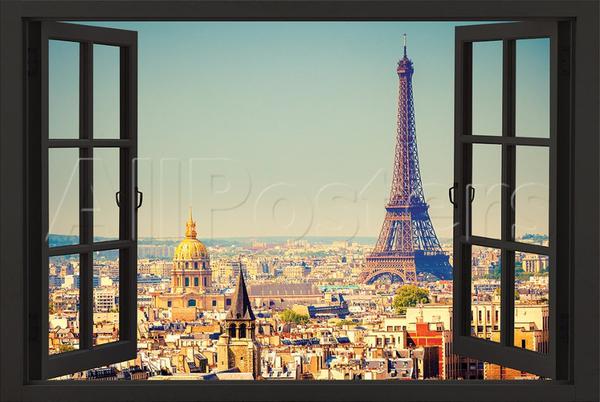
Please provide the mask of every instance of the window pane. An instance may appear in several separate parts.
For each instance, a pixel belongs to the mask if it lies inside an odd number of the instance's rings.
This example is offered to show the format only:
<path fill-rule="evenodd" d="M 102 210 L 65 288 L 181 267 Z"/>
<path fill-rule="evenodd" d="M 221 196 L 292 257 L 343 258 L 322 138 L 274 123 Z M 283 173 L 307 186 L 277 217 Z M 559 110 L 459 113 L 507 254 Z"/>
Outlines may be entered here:
<path fill-rule="evenodd" d="M 522 253 L 515 253 L 515 297 L 514 320 L 514 346 L 542 353 L 548 353 L 549 347 L 548 309 L 549 293 L 549 258 L 545 255 Z"/>
<path fill-rule="evenodd" d="M 119 340 L 119 250 L 108 250 L 94 253 L 93 262 L 94 280 L 94 307 L 93 316 L 94 324 L 93 335 L 94 345 L 99 345 Z"/>
<path fill-rule="evenodd" d="M 94 117 L 93 121 L 95 138 L 118 138 L 120 135 L 120 47 L 101 45 L 93 45 L 94 55 L 94 83 L 93 87 L 94 93 Z"/>
<path fill-rule="evenodd" d="M 79 56 L 79 43 L 54 40 L 49 40 L 48 57 L 48 120 L 49 138 L 79 138 L 79 67 L 80 63 Z"/>
<path fill-rule="evenodd" d="M 490 42 L 473 42 L 472 73 L 472 133 L 475 135 L 502 135 L 502 83 L 503 47 L 501 41 L 492 41 Z"/>
<path fill-rule="evenodd" d="M 502 150 L 500 145 L 492 145 L 474 144 L 472 156 L 472 183 L 475 192 L 471 206 L 472 222 L 472 234 L 475 236 L 481 236 L 493 238 L 500 238 L 501 234 L 501 191 L 502 187 L 501 182 L 501 164 Z"/>
<path fill-rule="evenodd" d="M 78 149 L 49 149 L 48 174 L 49 185 L 48 226 L 48 243 L 50 247 L 57 246 L 75 244 L 79 244 L 79 153 Z"/>
<path fill-rule="evenodd" d="M 67 256 L 49 257 L 49 349 L 48 351 L 50 355 L 57 354 L 79 349 L 79 264 L 80 262 L 79 255 L 65 255 Z"/>
<path fill-rule="evenodd" d="M 94 184 L 93 188 L 94 196 L 94 240 L 99 241 L 114 240 L 119 238 L 119 208 L 116 201 L 116 194 L 119 190 L 120 186 L 120 177 L 119 173 L 120 153 L 119 149 L 113 148 L 96 148 L 94 151 Z"/>
<path fill-rule="evenodd" d="M 549 114 L 550 100 L 549 96 L 550 82 L 550 38 L 520 40 L 516 41 L 516 135 L 531 137 L 549 137 Z"/>
<path fill-rule="evenodd" d="M 472 273 L 471 335 L 496 342 L 500 342 L 500 300 L 501 252 L 499 249 L 477 246 L 472 246 L 472 250 L 471 254 L 472 262 L 471 275 Z"/>
<path fill-rule="evenodd" d="M 516 184 L 512 202 L 515 209 L 515 240 L 539 243 L 544 245 L 548 244 L 549 204 L 549 149 L 544 147 L 535 147 L 519 146 L 516 150 Z"/>

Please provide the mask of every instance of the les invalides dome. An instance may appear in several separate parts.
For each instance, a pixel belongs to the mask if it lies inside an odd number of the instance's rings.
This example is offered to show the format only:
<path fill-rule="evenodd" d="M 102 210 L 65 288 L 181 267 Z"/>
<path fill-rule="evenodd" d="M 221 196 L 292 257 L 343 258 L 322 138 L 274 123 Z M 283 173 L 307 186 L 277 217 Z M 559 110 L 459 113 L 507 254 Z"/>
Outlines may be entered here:
<path fill-rule="evenodd" d="M 201 241 L 197 239 L 196 224 L 192 217 L 191 207 L 189 218 L 186 224 L 185 237 L 176 248 L 173 259 L 172 286 L 174 292 L 181 293 L 192 291 L 205 291 L 211 286 L 212 274 L 210 266 L 210 258 L 206 247 Z"/>
<path fill-rule="evenodd" d="M 193 220 L 192 216 L 191 207 L 188 221 L 186 223 L 185 237 L 177 247 L 174 253 L 174 262 L 181 261 L 194 261 L 204 259 L 209 257 L 206 247 L 201 241 L 197 239 L 196 224 Z"/>

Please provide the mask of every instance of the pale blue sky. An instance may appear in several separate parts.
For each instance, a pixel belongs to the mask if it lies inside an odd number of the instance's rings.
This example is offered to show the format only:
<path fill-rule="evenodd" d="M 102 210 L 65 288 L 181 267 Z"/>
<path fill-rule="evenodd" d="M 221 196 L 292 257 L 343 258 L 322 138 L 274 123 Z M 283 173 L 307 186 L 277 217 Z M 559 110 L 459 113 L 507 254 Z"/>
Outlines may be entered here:
<path fill-rule="evenodd" d="M 384 214 L 384 205 L 388 196 L 394 153 L 398 78 L 394 68 L 402 53 L 402 33 L 408 34 L 408 55 L 416 66 L 413 82 L 421 173 L 433 223 L 440 238 L 451 237 L 452 210 L 446 196 L 453 176 L 454 27 L 459 23 L 356 22 L 219 22 L 139 23 L 95 23 L 139 32 L 139 183 L 145 194 L 139 225 L 141 237 L 181 237 L 188 206 L 192 204 L 200 238 L 281 235 L 295 237 L 305 234 L 327 236 L 377 236 Z M 522 135 L 543 136 L 548 133 L 548 41 L 538 40 L 518 44 L 518 130 Z M 77 88 L 77 46 L 52 43 L 50 65 L 50 136 L 66 136 L 76 132 Z M 499 134 L 501 47 L 490 44 L 476 46 L 474 73 L 474 126 L 491 135 Z M 118 104 L 116 51 L 100 45 L 95 51 L 95 133 L 106 138 L 116 131 Z M 76 197 L 62 196 L 73 164 L 66 157 L 58 156 L 52 166 L 58 173 L 51 183 L 56 189 L 51 196 L 51 211 L 60 210 L 50 230 L 55 233 L 75 233 Z M 110 236 L 116 232 L 115 184 L 114 163 L 100 161 L 97 170 L 97 236 Z M 520 214 L 523 232 L 547 232 L 546 213 L 540 211 L 539 186 L 528 186 L 520 192 L 527 201 Z M 486 183 L 493 175 L 489 163 L 483 163 L 481 188 L 489 187 L 493 190 L 478 192 L 482 212 L 475 211 L 474 223 L 483 233 L 497 230 L 493 188 Z M 544 173 L 532 168 L 544 158 L 520 152 L 524 182 L 544 182 Z"/>

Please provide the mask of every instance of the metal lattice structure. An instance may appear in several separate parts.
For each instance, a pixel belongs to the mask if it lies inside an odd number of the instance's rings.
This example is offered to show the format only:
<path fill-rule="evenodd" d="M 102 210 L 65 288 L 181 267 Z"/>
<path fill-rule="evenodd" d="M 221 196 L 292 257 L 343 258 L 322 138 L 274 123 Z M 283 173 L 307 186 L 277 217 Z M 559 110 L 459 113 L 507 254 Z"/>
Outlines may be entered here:
<path fill-rule="evenodd" d="M 362 283 L 371 283 L 383 276 L 390 277 L 393 282 L 415 283 L 417 279 L 417 272 L 428 272 L 440 278 L 447 278 L 451 276 L 451 269 L 447 256 L 443 253 L 428 213 L 428 205 L 425 200 L 420 171 L 416 138 L 415 117 L 413 99 L 412 76 L 414 72 L 413 63 L 406 55 L 406 35 L 404 41 L 404 56 L 398 63 L 397 72 L 399 79 L 399 87 L 397 121 L 397 137 L 392 185 L 388 204 L 386 206 L 386 214 L 378 240 L 373 251 L 366 259 L 366 269 L 362 272 L 361 279 Z"/>

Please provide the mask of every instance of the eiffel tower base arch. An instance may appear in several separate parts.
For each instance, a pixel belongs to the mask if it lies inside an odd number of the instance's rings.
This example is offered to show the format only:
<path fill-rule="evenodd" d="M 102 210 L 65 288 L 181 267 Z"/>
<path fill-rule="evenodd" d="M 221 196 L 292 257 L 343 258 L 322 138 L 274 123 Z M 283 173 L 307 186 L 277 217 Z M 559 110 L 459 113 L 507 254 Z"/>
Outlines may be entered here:
<path fill-rule="evenodd" d="M 367 259 L 366 269 L 361 273 L 360 282 L 366 284 L 371 284 L 383 276 L 388 276 L 392 278 L 392 282 L 401 282 L 405 284 L 417 284 L 416 270 L 414 258 L 410 257 L 382 256 L 376 256 L 370 255 Z"/>

